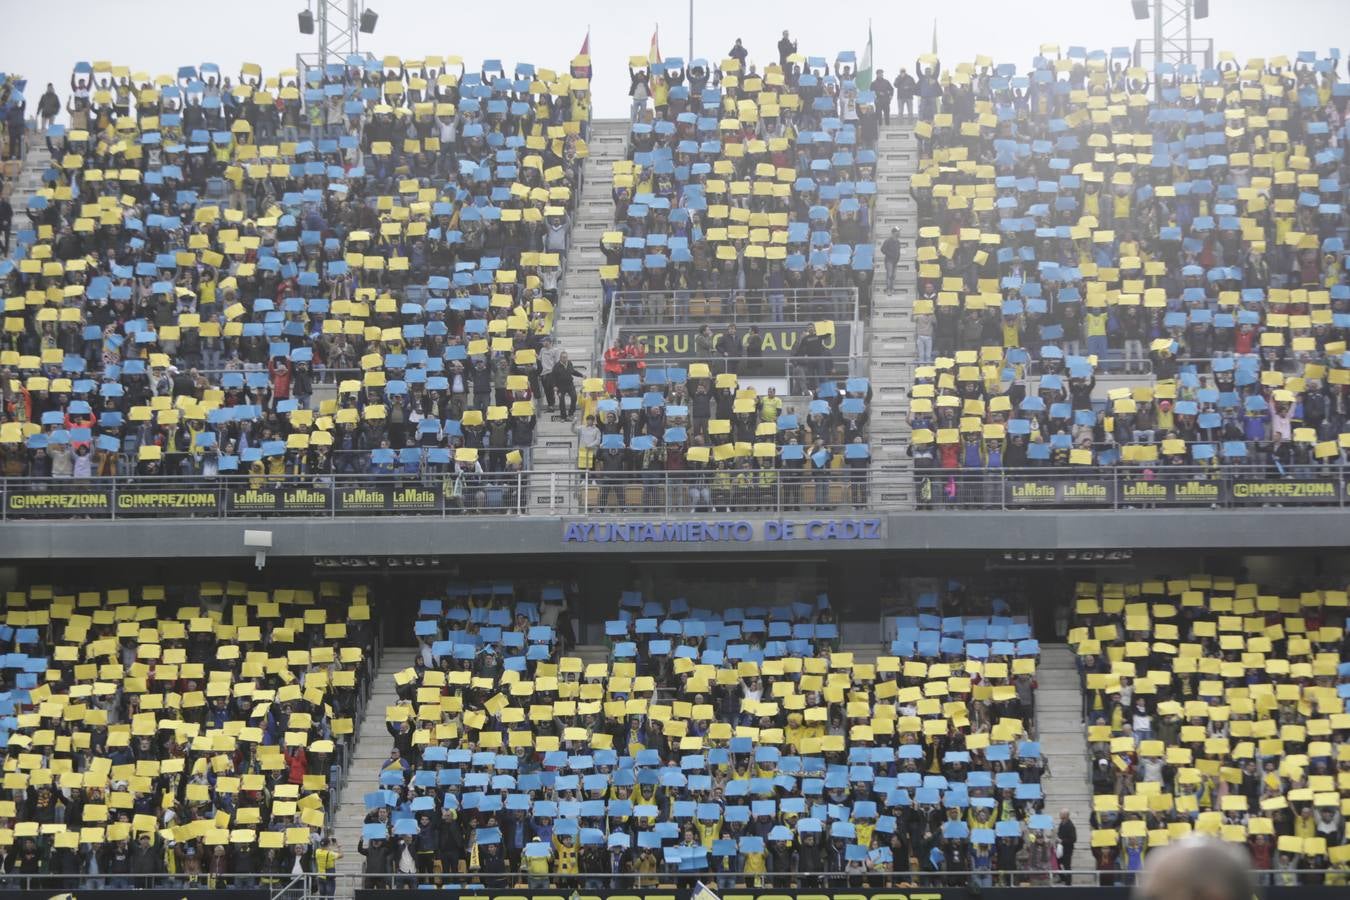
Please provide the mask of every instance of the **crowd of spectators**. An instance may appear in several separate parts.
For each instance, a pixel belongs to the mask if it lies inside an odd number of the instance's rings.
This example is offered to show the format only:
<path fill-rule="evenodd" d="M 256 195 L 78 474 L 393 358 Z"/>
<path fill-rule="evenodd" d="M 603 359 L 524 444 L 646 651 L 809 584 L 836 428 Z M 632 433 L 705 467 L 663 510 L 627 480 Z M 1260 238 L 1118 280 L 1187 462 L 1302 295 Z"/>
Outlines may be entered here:
<path fill-rule="evenodd" d="M 750 321 L 784 322 L 788 311 L 816 310 L 803 318 L 850 318 L 854 288 L 866 309 L 872 280 L 872 225 L 875 196 L 877 123 L 874 94 L 857 88 L 854 53 L 841 52 L 832 67 L 824 58 L 792 53 L 758 68 L 740 43 L 717 67 L 701 60 L 630 58 L 633 117 L 627 159 L 614 163 L 614 229 L 601 238 L 607 264 L 601 270 L 607 315 L 616 292 L 622 299 L 615 315 L 678 322 L 693 318 L 723 319 L 736 307 L 752 309 Z"/>
<path fill-rule="evenodd" d="M 1344 589 L 1286 590 L 1222 576 L 1194 575 L 1188 577 L 1098 584 L 1078 583 L 1070 642 L 1078 654 L 1092 767 L 1093 805 L 1090 847 L 1103 884 L 1133 877 L 1148 850 L 1192 831 L 1246 847 L 1265 884 L 1350 885 L 1350 840 L 1344 823 L 1350 808 L 1350 637 L 1347 627 L 1347 595 Z"/>
<path fill-rule="evenodd" d="M 69 125 L 50 125 L 44 135 L 53 157 L 41 189 L 28 203 L 14 261 L 0 261 L 5 310 L 0 335 L 0 475 L 41 478 L 248 473 L 272 477 L 380 472 L 382 467 L 446 466 L 450 455 L 492 472 L 529 453 L 541 384 L 541 355 L 549 348 L 589 120 L 589 59 L 579 56 L 566 73 L 488 59 L 474 72 L 457 57 L 353 57 L 344 64 L 267 76 L 250 63 L 234 79 L 209 62 L 155 78 L 104 63 L 74 67 Z"/>
<path fill-rule="evenodd" d="M 594 472 L 589 508 L 658 508 L 696 512 L 866 505 L 870 451 L 868 436 L 872 390 L 867 377 L 813 380 L 808 391 L 804 378 L 800 411 L 794 399 L 781 397 L 772 383 L 761 393 L 755 386 L 741 385 L 736 367 L 696 362 L 683 367 L 648 367 L 643 347 L 632 340 L 605 353 L 605 377 L 585 379 L 579 417 L 578 468 Z M 812 323 L 799 343 L 818 343 L 829 322 Z M 801 357 L 815 366 L 818 357 Z"/>
<path fill-rule="evenodd" d="M 1025 74 L 985 57 L 950 68 L 925 55 L 916 67 L 921 164 L 910 185 L 920 216 L 916 321 L 919 364 L 911 417 L 916 465 L 949 469 L 1066 466 L 1144 471 L 1181 464 L 1199 467 L 1200 478 L 1222 466 L 1260 466 L 1272 477 L 1309 477 L 1343 463 L 1350 438 L 1349 282 L 1346 277 L 1343 126 L 1350 87 L 1338 79 L 1339 58 L 1307 53 L 1241 62 L 1223 52 L 1213 69 L 1164 66 L 1152 76 L 1130 65 L 1128 51 L 1046 47 Z M 1094 380 L 1101 375 L 1133 374 L 1132 382 L 1104 398 L 1093 393 Z"/>
<path fill-rule="evenodd" d="M 624 592 L 615 618 L 605 624 L 610 659 L 588 663 L 560 648 L 556 630 L 540 622 L 541 604 L 463 591 L 422 602 L 418 623 L 419 656 L 398 678 L 401 702 L 387 712 L 395 746 L 371 794 L 362 847 L 368 886 L 424 882 L 589 890 L 624 889 L 697 879 L 727 887 L 810 887 L 966 883 L 969 869 L 984 886 L 1002 869 L 1001 883 L 1048 883 L 1055 866 L 1054 823 L 1042 810 L 1044 762 L 1034 731 L 1035 665 L 1040 650 L 1025 621 L 999 599 L 925 595 L 899 619 L 891 652 L 869 663 L 838 650 L 840 630 L 826 595 L 787 605 L 709 610 Z"/>
<path fill-rule="evenodd" d="M 294 873 L 314 870 L 368 691 L 374 635 L 367 588 L 322 583 L 315 589 L 257 589 L 240 582 L 73 591 L 37 585 L 7 592 L 0 634 L 0 745 L 4 754 L 3 798 L 0 802 L 0 886 L 67 891 L 80 888 L 277 887 Z"/>

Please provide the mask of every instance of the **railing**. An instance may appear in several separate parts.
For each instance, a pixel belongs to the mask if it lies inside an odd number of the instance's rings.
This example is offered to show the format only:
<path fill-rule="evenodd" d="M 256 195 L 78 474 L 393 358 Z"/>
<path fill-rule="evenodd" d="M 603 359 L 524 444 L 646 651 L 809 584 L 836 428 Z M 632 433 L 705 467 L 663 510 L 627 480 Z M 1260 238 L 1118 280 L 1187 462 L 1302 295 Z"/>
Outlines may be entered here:
<path fill-rule="evenodd" d="M 808 323 L 825 320 L 840 323 L 860 323 L 858 290 L 852 287 L 820 287 L 774 290 L 614 291 L 609 297 L 608 316 L 605 327 L 597 332 L 596 357 L 600 356 L 605 348 L 617 344 L 625 334 L 659 329 L 671 333 L 687 331 L 692 341 L 694 331 L 707 323 L 717 332 L 734 323 L 744 332 L 752 325 L 782 327 L 788 322 L 795 333 L 803 333 Z M 851 340 L 858 342 L 845 352 L 863 354 L 862 327 L 850 329 Z"/>
<path fill-rule="evenodd" d="M 611 320 L 620 326 L 668 324 L 674 322 L 717 322 L 724 325 L 735 322 L 738 326 L 789 321 L 806 322 L 818 320 L 852 320 L 858 318 L 858 291 L 852 287 L 816 287 L 753 290 L 713 289 L 617 291 L 612 295 Z"/>
<path fill-rule="evenodd" d="M 0 479 L 0 520 L 91 519 L 317 517 L 523 515 L 532 512 L 550 515 L 602 515 L 788 512 L 813 509 L 866 509 L 875 474 L 865 469 L 827 469 L 814 473 L 799 469 L 724 469 L 724 478 L 713 472 L 663 471 L 601 473 L 589 471 L 468 473 L 426 472 L 417 475 L 223 476 L 195 478 L 136 476 L 89 479 Z"/>
<path fill-rule="evenodd" d="M 890 509 L 1059 511 L 1079 509 L 1235 509 L 1277 506 L 1343 508 L 1350 504 L 1350 484 L 1342 466 L 1310 466 L 1282 475 L 1268 466 L 1101 468 L 944 469 L 921 465 L 912 471 L 890 466 L 823 468 L 741 466 L 739 459 L 727 469 L 622 471 L 507 471 L 492 473 L 423 472 L 415 474 L 175 477 L 134 476 L 91 479 L 0 479 L 0 520 L 322 517 L 518 515 L 687 517 L 708 514 L 778 515 L 788 513 Z"/>
<path fill-rule="evenodd" d="M 782 379 L 789 382 L 789 396 L 804 397 L 819 386 L 820 380 L 865 376 L 869 373 L 869 360 L 867 356 L 847 355 L 812 357 L 768 356 L 746 356 L 742 354 L 703 356 L 671 356 L 649 355 L 642 358 L 647 373 L 657 369 L 677 368 L 687 370 L 692 364 L 705 363 L 714 379 L 718 374 L 731 373 L 743 378 L 767 378 Z M 603 362 L 596 374 L 612 379 L 615 374 L 603 372 Z M 629 366 L 625 366 L 625 373 L 637 370 Z"/>
<path fill-rule="evenodd" d="M 510 889 L 527 899 L 532 891 L 558 896 L 576 892 L 657 888 L 689 891 L 699 882 L 720 889 L 759 887 L 816 890 L 821 888 L 970 887 L 1012 887 L 1129 886 L 1136 872 L 1119 869 L 1045 869 L 912 871 L 869 868 L 861 872 L 769 872 L 752 874 L 736 871 L 709 870 L 603 873 L 529 875 L 516 871 L 493 874 L 456 872 L 438 873 L 345 873 L 326 875 L 315 873 L 231 873 L 218 875 L 152 874 L 133 875 L 89 874 L 0 874 L 0 890 L 81 891 L 144 889 L 181 892 L 190 896 L 192 891 L 261 890 L 273 897 L 304 898 L 351 896 L 354 890 L 440 888 L 468 893 Z M 1296 886 L 1321 884 L 1331 869 L 1290 868 L 1252 870 L 1258 885 Z M 343 853 L 356 854 L 349 847 Z"/>
<path fill-rule="evenodd" d="M 1010 510 L 1107 508 L 1120 510 L 1171 508 L 1181 509 L 1238 508 L 1273 506 L 1347 506 L 1346 472 L 1339 466 L 1303 466 L 1284 470 L 1258 465 L 1187 466 L 1159 464 L 1148 469 L 1124 467 L 1105 468 L 1091 467 L 998 469 L 945 469 L 920 465 L 914 469 L 914 504 L 917 509 L 999 509 Z"/>

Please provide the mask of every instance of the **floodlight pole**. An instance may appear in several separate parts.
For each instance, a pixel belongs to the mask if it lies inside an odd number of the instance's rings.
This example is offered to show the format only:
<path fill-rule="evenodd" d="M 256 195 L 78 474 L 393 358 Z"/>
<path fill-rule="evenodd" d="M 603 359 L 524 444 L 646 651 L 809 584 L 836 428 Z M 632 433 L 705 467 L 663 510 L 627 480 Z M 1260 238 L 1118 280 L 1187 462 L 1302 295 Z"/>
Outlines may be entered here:
<path fill-rule="evenodd" d="M 688 56 L 685 63 L 686 69 L 691 64 L 694 57 L 694 0 L 689 0 L 688 6 L 689 10 L 688 51 Z"/>
<path fill-rule="evenodd" d="M 360 36 L 361 0 L 316 0 L 317 8 L 315 12 L 317 43 L 315 53 L 298 53 L 296 59 L 298 72 L 302 79 L 305 69 L 313 67 L 322 67 L 334 62 L 345 63 L 349 55 L 360 55 L 359 40 Z"/>
<path fill-rule="evenodd" d="M 1197 63 L 1204 69 L 1212 66 L 1212 42 L 1204 40 L 1197 43 L 1193 39 L 1193 0 L 1152 0 L 1152 10 L 1153 36 L 1152 51 L 1155 85 L 1155 95 L 1160 101 L 1162 87 L 1156 76 L 1157 65 L 1164 62 L 1170 62 L 1177 66 L 1189 63 Z M 1200 56 L 1204 59 L 1197 61 L 1196 56 Z"/>

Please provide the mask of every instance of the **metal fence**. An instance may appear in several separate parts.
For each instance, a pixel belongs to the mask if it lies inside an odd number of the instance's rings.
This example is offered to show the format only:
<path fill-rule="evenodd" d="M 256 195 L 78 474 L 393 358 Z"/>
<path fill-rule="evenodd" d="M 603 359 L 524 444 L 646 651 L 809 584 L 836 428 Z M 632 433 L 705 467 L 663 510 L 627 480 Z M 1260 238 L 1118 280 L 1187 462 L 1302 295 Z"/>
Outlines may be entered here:
<path fill-rule="evenodd" d="M 1284 470 L 1257 465 L 1169 466 L 1165 464 L 1150 468 L 1119 467 L 1107 468 L 1089 467 L 994 469 L 947 469 L 919 466 L 914 469 L 913 501 L 917 509 L 1057 509 L 1106 508 L 1122 510 L 1170 508 L 1184 509 L 1241 508 L 1272 506 L 1318 506 L 1341 507 L 1347 506 L 1347 483 L 1344 469 L 1338 466 L 1310 466 Z"/>
<path fill-rule="evenodd" d="M 719 322 L 725 325 L 733 322 L 741 326 L 786 321 L 853 320 L 858 318 L 858 291 L 852 286 L 772 289 L 718 289 L 614 291 L 611 304 L 611 321 L 618 326 L 665 324 L 673 322 Z"/>
<path fill-rule="evenodd" d="M 788 396 L 804 398 L 818 387 L 821 380 L 865 376 L 869 374 L 869 361 L 867 356 L 846 355 L 804 358 L 784 357 L 757 357 L 735 354 L 694 357 L 648 355 L 642 358 L 646 373 L 652 373 L 656 370 L 675 368 L 687 372 L 691 365 L 701 363 L 707 365 L 712 376 L 729 373 L 745 378 L 769 378 L 786 380 L 789 385 Z"/>
<path fill-rule="evenodd" d="M 1135 872 L 1114 869 L 1066 869 L 895 871 L 870 868 L 862 873 L 830 872 L 747 873 L 713 870 L 565 874 L 555 873 L 533 877 L 519 872 L 487 873 L 344 873 L 325 875 L 314 873 L 244 873 L 187 875 L 33 874 L 0 874 L 0 891 L 90 892 L 134 889 L 184 892 L 237 890 L 264 891 L 275 900 L 329 897 L 352 897 L 357 890 L 406 890 L 438 888 L 466 893 L 510 890 L 527 900 L 532 893 L 547 892 L 549 896 L 640 889 L 690 890 L 700 883 L 721 890 L 748 888 L 803 890 L 839 889 L 1026 887 L 1125 887 L 1133 884 Z M 1293 868 L 1252 871 L 1258 885 L 1296 886 L 1322 884 L 1330 869 Z M 355 855 L 353 847 L 342 851 Z"/>
<path fill-rule="evenodd" d="M 470 473 L 426 472 L 417 475 L 229 476 L 191 478 L 135 476 L 94 479 L 0 479 L 0 520 L 64 519 L 91 519 L 317 517 L 525 515 L 602 515 L 784 512 L 817 509 L 866 508 L 874 474 L 864 469 L 826 469 L 814 474 L 801 469 L 737 468 L 717 471 L 657 471 L 600 473 L 591 471 Z"/>
<path fill-rule="evenodd" d="M 0 479 L 0 520 L 193 518 L 198 519 L 298 517 L 586 515 L 679 517 L 706 514 L 776 514 L 821 511 L 916 509 L 920 510 L 1231 509 L 1270 507 L 1342 508 L 1350 504 L 1350 482 L 1341 466 L 1282 473 L 1265 466 L 1126 468 L 1039 468 L 978 470 L 919 467 L 912 471 L 891 466 L 810 468 L 759 466 L 754 458 L 740 458 L 726 468 L 631 471 L 506 471 L 490 473 L 421 472 L 413 474 L 175 477 L 132 476 L 91 479 Z"/>

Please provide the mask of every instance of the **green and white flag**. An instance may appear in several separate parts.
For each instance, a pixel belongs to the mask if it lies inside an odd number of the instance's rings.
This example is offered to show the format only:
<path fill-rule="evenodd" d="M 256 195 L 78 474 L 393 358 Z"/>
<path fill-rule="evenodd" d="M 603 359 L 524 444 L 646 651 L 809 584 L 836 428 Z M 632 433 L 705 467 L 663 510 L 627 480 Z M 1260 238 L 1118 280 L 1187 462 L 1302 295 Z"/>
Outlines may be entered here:
<path fill-rule="evenodd" d="M 873 77 L 873 44 L 870 20 L 869 22 L 868 38 L 864 52 L 855 74 L 855 80 L 856 86 L 859 91 L 869 90 Z"/>

